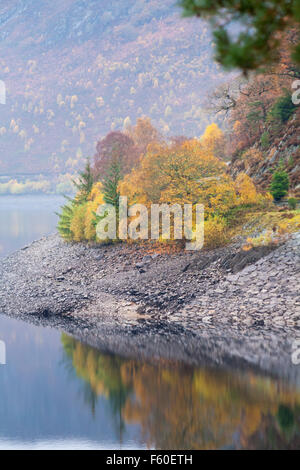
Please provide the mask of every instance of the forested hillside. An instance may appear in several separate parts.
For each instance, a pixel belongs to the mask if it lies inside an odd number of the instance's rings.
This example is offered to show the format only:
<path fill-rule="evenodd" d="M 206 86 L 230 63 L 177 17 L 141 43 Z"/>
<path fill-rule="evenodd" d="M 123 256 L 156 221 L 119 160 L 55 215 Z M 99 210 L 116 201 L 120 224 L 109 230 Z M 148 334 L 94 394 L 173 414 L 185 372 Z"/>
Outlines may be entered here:
<path fill-rule="evenodd" d="M 290 51 L 297 42 L 299 35 L 298 29 L 294 28 L 281 37 L 280 58 L 277 65 L 265 68 L 264 73 L 250 75 L 247 81 L 240 77 L 234 82 L 218 88 L 213 94 L 214 109 L 227 120 L 229 125 L 228 142 L 228 152 L 232 161 L 231 172 L 235 178 L 240 172 L 245 172 L 252 177 L 257 186 L 265 190 L 269 188 L 275 170 L 281 168 L 288 173 L 290 184 L 289 188 L 295 196 L 300 196 L 300 152 L 299 141 L 300 107 L 293 101 L 293 93 L 297 98 L 299 91 L 300 66 L 293 62 L 290 57 Z"/>
<path fill-rule="evenodd" d="M 146 115 L 150 117 L 156 127 L 167 135 L 184 135 L 191 137 L 200 135 L 208 123 L 209 118 L 203 108 L 204 96 L 225 78 L 226 74 L 212 59 L 212 45 L 209 28 L 202 22 L 196 19 L 183 19 L 174 0 L 122 0 L 108 3 L 103 0 L 49 0 L 41 2 L 37 0 L 14 0 L 0 7 L 0 79 L 5 82 L 7 90 L 7 104 L 1 106 L 0 139 L 0 174 L 49 172 L 72 173 L 83 166 L 84 157 L 94 154 L 96 142 L 111 130 L 121 130 L 139 117 Z"/>

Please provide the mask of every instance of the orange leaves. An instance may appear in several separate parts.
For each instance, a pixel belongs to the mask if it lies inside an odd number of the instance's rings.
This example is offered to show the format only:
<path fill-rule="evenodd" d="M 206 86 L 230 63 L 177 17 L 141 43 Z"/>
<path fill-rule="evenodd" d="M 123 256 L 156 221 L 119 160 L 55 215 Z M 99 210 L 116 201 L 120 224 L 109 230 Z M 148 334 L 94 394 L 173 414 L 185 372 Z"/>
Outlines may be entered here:
<path fill-rule="evenodd" d="M 249 176 L 244 173 L 240 173 L 237 178 L 235 184 L 236 182 L 236 187 L 239 195 L 239 199 L 241 204 L 255 204 L 259 202 L 259 196 L 256 190 L 256 188 L 253 182 Z"/>
<path fill-rule="evenodd" d="M 190 203 L 194 204 L 200 201 L 203 190 L 203 179 L 218 176 L 225 173 L 226 169 L 226 165 L 220 161 L 198 140 L 194 139 L 175 145 L 169 146 L 165 144 L 160 145 L 158 144 L 150 146 L 146 155 L 142 160 L 139 167 L 126 176 L 120 187 L 120 191 L 123 196 L 128 196 L 131 201 L 137 201 L 145 204 L 156 203 Z"/>
<path fill-rule="evenodd" d="M 155 143 L 161 143 L 163 139 L 157 129 L 153 126 L 149 117 L 144 117 L 142 118 L 138 118 L 135 126 L 130 126 L 126 132 L 133 141 L 138 148 L 141 154 L 145 154 L 147 150 L 149 145 Z"/>
<path fill-rule="evenodd" d="M 213 123 L 207 127 L 201 139 L 201 144 L 212 154 L 217 157 L 220 158 L 224 157 L 225 139 L 224 134 L 217 124 Z"/>

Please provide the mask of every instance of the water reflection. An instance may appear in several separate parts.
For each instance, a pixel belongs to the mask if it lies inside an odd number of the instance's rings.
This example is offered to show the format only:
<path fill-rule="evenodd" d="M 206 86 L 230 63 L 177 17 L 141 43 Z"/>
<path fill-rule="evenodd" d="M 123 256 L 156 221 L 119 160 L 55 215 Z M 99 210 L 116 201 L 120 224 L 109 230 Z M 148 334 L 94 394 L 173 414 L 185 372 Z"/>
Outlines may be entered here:
<path fill-rule="evenodd" d="M 83 396 L 82 379 L 77 376 L 71 363 L 71 370 L 66 370 L 66 356 L 61 340 L 61 333 L 55 329 L 39 327 L 0 315 L 0 339 L 6 343 L 7 357 L 6 365 L 0 365 L 0 448 L 14 448 L 18 449 L 29 448 L 79 448 L 83 449 L 94 448 L 98 449 L 143 448 L 139 428 L 135 425 L 127 425 L 120 430 L 119 422 L 115 411 L 104 395 L 97 395 L 93 406 L 89 395 Z M 91 389 L 87 383 L 85 391 Z"/>
<path fill-rule="evenodd" d="M 77 377 L 82 378 L 84 386 L 82 390 L 84 401 L 90 408 L 93 416 L 95 415 L 96 404 L 98 396 L 103 396 L 108 400 L 110 407 L 114 427 L 119 434 L 120 441 L 122 441 L 122 435 L 125 428 L 123 415 L 122 412 L 132 391 L 132 386 L 124 380 L 122 369 L 124 360 L 116 356 L 104 355 L 92 348 L 87 348 L 86 346 L 66 335 L 62 335 L 62 342 L 66 356 L 65 365 L 74 367 Z"/>
<path fill-rule="evenodd" d="M 93 414 L 98 397 L 105 397 L 110 401 L 112 416 L 119 420 L 120 426 L 134 423 L 140 425 L 143 440 L 148 446 L 163 449 L 204 449 L 227 448 L 300 448 L 300 390 L 281 382 L 250 373 L 217 371 L 212 369 L 187 367 L 186 365 L 161 361 L 155 364 L 135 360 L 124 359 L 106 354 L 83 344 L 64 334 L 62 340 L 66 357 L 84 386 L 88 404 Z"/>

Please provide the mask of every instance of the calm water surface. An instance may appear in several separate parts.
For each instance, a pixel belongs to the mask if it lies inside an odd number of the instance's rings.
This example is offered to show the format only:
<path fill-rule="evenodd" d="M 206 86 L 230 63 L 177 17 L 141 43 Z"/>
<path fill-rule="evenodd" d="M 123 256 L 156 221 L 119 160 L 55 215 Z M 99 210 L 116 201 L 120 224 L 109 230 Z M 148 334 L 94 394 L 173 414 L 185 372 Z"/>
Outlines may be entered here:
<path fill-rule="evenodd" d="M 5 256 L 28 244 L 37 239 L 54 232 L 57 224 L 57 217 L 55 213 L 65 202 L 64 198 L 60 196 L 0 196 L 0 257 Z"/>
<path fill-rule="evenodd" d="M 0 365 L 0 448 L 102 448 L 106 449 L 151 448 L 165 449 L 264 448 L 300 448 L 300 389 L 281 381 L 244 371 L 231 372 L 200 367 L 195 368 L 167 361 L 149 362 L 109 355 L 85 345 L 69 336 L 53 329 L 38 327 L 0 315 L 0 340 L 6 348 L 6 365 Z M 60 198 L 34 197 L 2 197 L 0 201 L 0 243 L 3 256 L 35 239 L 53 232 L 57 221 L 54 213 L 62 202 Z"/>

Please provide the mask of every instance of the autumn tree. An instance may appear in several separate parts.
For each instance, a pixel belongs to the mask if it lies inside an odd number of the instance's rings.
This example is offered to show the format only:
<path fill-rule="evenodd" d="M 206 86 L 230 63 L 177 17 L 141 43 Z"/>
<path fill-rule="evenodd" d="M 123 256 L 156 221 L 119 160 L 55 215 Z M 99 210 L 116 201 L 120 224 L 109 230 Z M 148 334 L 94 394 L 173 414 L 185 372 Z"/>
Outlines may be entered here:
<path fill-rule="evenodd" d="M 189 203 L 193 204 L 201 202 L 207 205 L 210 200 L 210 210 L 214 210 L 218 204 L 225 204 L 225 195 L 229 189 L 230 184 L 225 175 L 227 166 L 217 158 L 199 140 L 194 139 L 177 146 L 162 145 L 150 150 L 142 160 L 139 168 L 133 170 L 120 184 L 120 191 L 122 195 L 127 195 L 131 202 L 138 202 L 148 205 L 152 203 L 176 203 L 180 204 Z M 234 191 L 231 186 L 230 192 L 234 199 Z"/>
<path fill-rule="evenodd" d="M 283 32 L 280 36 L 280 40 L 279 59 L 278 63 L 270 67 L 266 70 L 267 74 L 275 76 L 282 83 L 282 87 L 283 86 L 289 87 L 290 79 L 300 79 L 300 66 L 299 62 L 295 62 L 291 57 L 290 53 L 291 49 L 296 47 L 299 40 L 299 28 L 295 27 L 291 27 L 290 29 L 283 34 Z"/>
<path fill-rule="evenodd" d="M 84 236 L 87 241 L 97 241 L 96 236 L 96 231 L 97 219 L 96 212 L 99 206 L 104 203 L 103 187 L 102 183 L 98 182 L 98 183 L 94 184 L 91 192 L 88 199 L 85 209 L 84 232 Z"/>
<path fill-rule="evenodd" d="M 201 138 L 201 142 L 204 147 L 213 155 L 220 159 L 224 159 L 225 155 L 225 139 L 223 131 L 219 127 L 216 123 L 211 123 L 206 129 L 204 133 Z"/>
<path fill-rule="evenodd" d="M 111 132 L 103 139 L 99 141 L 96 147 L 96 153 L 94 157 L 94 169 L 97 179 L 103 181 L 109 170 L 112 164 L 119 164 L 122 174 L 127 174 L 139 162 L 139 151 L 133 140 L 127 135 L 119 131 Z"/>
<path fill-rule="evenodd" d="M 232 113 L 231 118 L 234 121 L 245 122 L 249 132 L 253 137 L 257 137 L 258 133 L 262 132 L 267 118 L 268 112 L 276 99 L 280 94 L 280 89 L 276 80 L 274 77 L 266 75 L 254 75 L 240 91 L 240 94 L 237 100 L 236 105 Z"/>
<path fill-rule="evenodd" d="M 70 230 L 72 234 L 72 240 L 79 242 L 83 241 L 85 238 L 84 234 L 85 226 L 85 217 L 86 209 L 85 204 L 80 204 L 82 205 L 78 205 L 74 206 L 72 217 L 70 225 Z"/>
<path fill-rule="evenodd" d="M 208 96 L 206 104 L 206 109 L 216 115 L 220 114 L 226 118 L 236 106 L 240 93 L 246 82 L 247 82 L 245 78 L 239 77 L 229 82 L 220 85 L 211 93 Z"/>
<path fill-rule="evenodd" d="M 133 140 L 138 149 L 141 154 L 145 154 L 147 149 L 150 144 L 158 142 L 162 142 L 163 138 L 157 129 L 153 126 L 149 117 L 137 118 L 137 122 L 135 126 L 129 126 L 126 132 L 129 137 Z"/>
<path fill-rule="evenodd" d="M 233 78 L 230 82 L 220 85 L 209 97 L 207 105 L 208 110 L 223 118 L 224 126 L 227 130 L 225 152 L 231 155 L 233 160 L 242 156 L 243 152 L 255 144 L 260 142 L 265 149 L 284 121 L 285 122 L 296 109 L 291 99 L 291 94 L 286 91 L 291 89 L 291 79 L 300 76 L 300 64 L 295 64 L 291 59 L 289 52 L 290 48 L 296 41 L 299 34 L 297 28 L 293 28 L 280 35 L 279 62 L 270 66 L 265 67 L 264 73 L 249 73 L 247 77 L 241 77 Z"/>
<path fill-rule="evenodd" d="M 239 197 L 241 204 L 254 204 L 258 202 L 258 194 L 256 190 L 256 188 L 253 182 L 250 177 L 246 174 L 242 172 L 237 176 L 237 178 L 235 182 Z"/>
<path fill-rule="evenodd" d="M 170 146 L 172 146 L 176 147 L 181 145 L 190 140 L 194 140 L 183 135 L 174 135 L 176 136 L 172 136 L 169 138 Z"/>
<path fill-rule="evenodd" d="M 235 103 L 230 112 L 228 122 L 232 127 L 231 133 L 230 131 L 227 136 L 228 142 L 228 149 L 234 159 L 241 154 L 242 151 L 250 147 L 259 140 L 261 136 L 267 129 L 269 112 L 281 93 L 280 83 L 275 76 L 269 75 L 252 75 L 248 81 L 244 81 L 243 85 L 239 91 L 239 96 L 235 98 Z"/>

